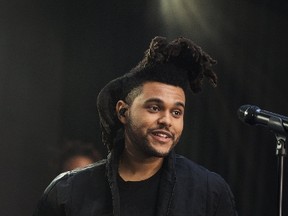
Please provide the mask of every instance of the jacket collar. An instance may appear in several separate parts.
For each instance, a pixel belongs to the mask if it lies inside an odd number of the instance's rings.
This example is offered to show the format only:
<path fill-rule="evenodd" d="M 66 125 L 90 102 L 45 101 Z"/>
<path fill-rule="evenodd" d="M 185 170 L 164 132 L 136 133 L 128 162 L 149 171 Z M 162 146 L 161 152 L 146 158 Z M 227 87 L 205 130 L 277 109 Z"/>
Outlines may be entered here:
<path fill-rule="evenodd" d="M 159 188 L 157 210 L 157 215 L 161 216 L 165 215 L 169 215 L 171 207 L 174 190 L 176 181 L 175 162 L 175 153 L 173 149 L 169 154 L 164 160 Z M 113 208 L 113 212 L 114 216 L 120 216 L 120 202 L 119 191 L 117 181 L 119 162 L 120 156 L 123 150 L 124 146 L 124 141 L 120 140 L 114 145 L 114 149 L 108 154 L 107 159 L 106 169 L 106 173 L 110 187 L 112 196 Z"/>

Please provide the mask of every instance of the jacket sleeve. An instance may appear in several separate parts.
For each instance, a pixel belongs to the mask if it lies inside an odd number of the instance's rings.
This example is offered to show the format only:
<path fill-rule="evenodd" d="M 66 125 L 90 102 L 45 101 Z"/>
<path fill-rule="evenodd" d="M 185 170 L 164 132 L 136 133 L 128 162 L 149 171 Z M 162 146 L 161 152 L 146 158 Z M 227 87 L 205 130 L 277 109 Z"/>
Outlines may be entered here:
<path fill-rule="evenodd" d="M 68 215 L 66 211 L 65 207 L 68 201 L 68 195 L 67 197 L 69 186 L 66 181 L 67 173 L 62 173 L 64 174 L 61 174 L 53 180 L 49 186 L 47 187 L 38 203 L 38 204 L 33 214 L 33 216 L 66 216 Z"/>

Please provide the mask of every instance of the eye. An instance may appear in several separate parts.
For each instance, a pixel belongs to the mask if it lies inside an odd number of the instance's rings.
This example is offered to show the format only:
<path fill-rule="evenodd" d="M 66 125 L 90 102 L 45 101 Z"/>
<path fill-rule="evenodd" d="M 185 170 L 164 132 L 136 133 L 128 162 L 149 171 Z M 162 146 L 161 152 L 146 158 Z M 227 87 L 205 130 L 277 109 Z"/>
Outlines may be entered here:
<path fill-rule="evenodd" d="M 156 105 L 150 105 L 152 106 L 148 106 L 148 109 L 149 111 L 154 113 L 160 111 L 160 107 Z"/>
<path fill-rule="evenodd" d="M 183 115 L 183 111 L 179 110 L 176 110 L 172 111 L 173 116 L 177 118 L 181 117 Z"/>

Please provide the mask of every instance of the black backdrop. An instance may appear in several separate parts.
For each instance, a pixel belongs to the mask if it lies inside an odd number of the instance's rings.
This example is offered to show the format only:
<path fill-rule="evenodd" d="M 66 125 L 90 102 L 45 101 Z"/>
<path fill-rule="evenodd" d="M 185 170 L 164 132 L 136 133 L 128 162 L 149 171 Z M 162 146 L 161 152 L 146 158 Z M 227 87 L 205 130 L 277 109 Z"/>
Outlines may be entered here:
<path fill-rule="evenodd" d="M 216 1 L 202 0 L 170 1 L 131 1 L 94 1 L 90 0 L 74 1 L 59 0 L 41 1 L 20 0 L 0 2 L 0 102 L 1 171 L 0 186 L 0 215 L 6 216 L 23 215 L 31 215 L 37 201 L 45 187 L 57 173 L 52 164 L 63 138 L 78 139 L 95 142 L 102 153 L 106 154 L 105 148 L 101 145 L 96 107 L 96 95 L 106 82 L 127 71 L 139 61 L 151 38 L 157 35 L 167 36 L 170 40 L 180 35 L 191 38 L 218 61 L 216 68 L 220 79 L 219 88 L 213 89 L 208 86 L 198 95 L 193 96 L 189 99 L 186 114 L 186 127 L 181 142 L 177 147 L 177 151 L 223 176 L 230 185 L 235 197 L 239 215 L 252 216 L 265 216 L 276 215 L 277 197 L 277 162 L 275 154 L 276 142 L 274 135 L 264 128 L 245 125 L 238 120 L 236 112 L 242 104 L 255 104 L 264 109 L 288 115 L 287 85 L 288 77 L 287 55 L 288 35 L 287 2 L 279 0 L 251 1 L 222 0 Z"/>

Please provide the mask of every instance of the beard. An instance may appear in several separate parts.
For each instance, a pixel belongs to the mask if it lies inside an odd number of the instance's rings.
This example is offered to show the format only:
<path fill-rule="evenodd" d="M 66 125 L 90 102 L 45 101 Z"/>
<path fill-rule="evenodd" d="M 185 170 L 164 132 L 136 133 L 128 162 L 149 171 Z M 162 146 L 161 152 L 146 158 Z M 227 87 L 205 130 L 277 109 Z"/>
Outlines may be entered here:
<path fill-rule="evenodd" d="M 148 129 L 146 134 L 141 133 L 141 131 L 136 125 L 131 118 L 129 118 L 125 129 L 125 133 L 127 137 L 130 141 L 134 148 L 139 152 L 140 152 L 146 156 L 151 157 L 160 157 L 162 158 L 167 156 L 176 145 L 180 139 L 180 135 L 179 137 L 175 139 L 175 136 L 173 136 L 172 143 L 168 149 L 164 151 L 162 151 L 153 146 L 153 145 L 149 140 L 149 131 L 152 131 L 156 129 L 163 129 L 163 127 L 154 128 L 152 129 Z"/>

